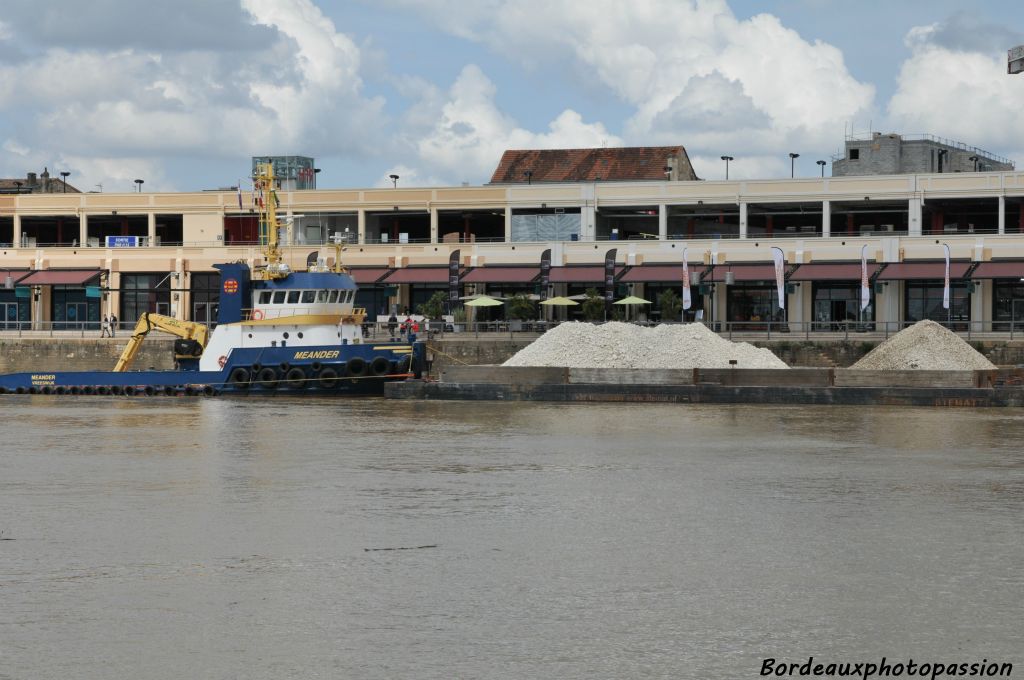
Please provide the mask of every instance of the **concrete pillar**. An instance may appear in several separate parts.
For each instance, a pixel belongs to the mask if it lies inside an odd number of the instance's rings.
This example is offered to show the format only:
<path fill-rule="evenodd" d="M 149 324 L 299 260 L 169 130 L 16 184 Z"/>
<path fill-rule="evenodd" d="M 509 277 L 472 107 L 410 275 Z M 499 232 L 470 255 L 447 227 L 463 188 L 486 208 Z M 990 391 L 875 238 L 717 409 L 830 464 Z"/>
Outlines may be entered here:
<path fill-rule="evenodd" d="M 430 243 L 435 244 L 439 241 L 438 235 L 439 227 L 439 217 L 437 208 L 432 207 L 429 209 L 430 223 Z"/>
<path fill-rule="evenodd" d="M 12 246 L 15 248 L 20 248 L 22 244 L 22 235 L 21 218 L 20 214 L 15 213 L 13 216 L 13 223 Z"/>
<path fill-rule="evenodd" d="M 79 214 L 79 224 L 80 244 L 84 247 L 88 245 L 88 215 L 83 212 Z"/>
<path fill-rule="evenodd" d="M 156 214 L 151 212 L 147 214 L 147 244 L 151 247 L 157 246 L 156 239 Z"/>
<path fill-rule="evenodd" d="M 972 331 L 977 332 L 985 330 L 984 325 L 985 320 L 984 289 L 985 281 L 976 281 L 974 284 L 975 290 L 970 295 L 970 307 L 971 327 Z"/>
<path fill-rule="evenodd" d="M 504 213 L 504 240 L 507 244 L 512 242 L 512 211 L 511 207 L 506 207 Z"/>
<path fill-rule="evenodd" d="M 830 200 L 822 200 L 822 237 L 828 237 L 831 235 L 830 231 L 831 223 Z"/>
<path fill-rule="evenodd" d="M 366 244 L 366 210 L 357 210 L 357 239 L 359 244 Z"/>
<path fill-rule="evenodd" d="M 585 205 L 581 211 L 581 231 L 579 241 L 592 241 L 596 240 L 596 217 L 597 209 L 596 205 Z"/>
<path fill-rule="evenodd" d="M 748 228 L 748 220 L 747 203 L 742 201 L 739 203 L 739 238 L 743 239 L 747 238 Z"/>
<path fill-rule="evenodd" d="M 908 236 L 922 236 L 922 199 L 915 197 L 909 200 L 908 205 L 909 220 L 908 227 Z"/>
<path fill-rule="evenodd" d="M 998 196 L 998 213 L 997 234 L 1005 234 L 1005 196 Z"/>
<path fill-rule="evenodd" d="M 658 239 L 662 241 L 667 240 L 668 235 L 667 228 L 667 220 L 668 216 L 667 207 L 665 204 L 659 204 L 658 227 Z"/>

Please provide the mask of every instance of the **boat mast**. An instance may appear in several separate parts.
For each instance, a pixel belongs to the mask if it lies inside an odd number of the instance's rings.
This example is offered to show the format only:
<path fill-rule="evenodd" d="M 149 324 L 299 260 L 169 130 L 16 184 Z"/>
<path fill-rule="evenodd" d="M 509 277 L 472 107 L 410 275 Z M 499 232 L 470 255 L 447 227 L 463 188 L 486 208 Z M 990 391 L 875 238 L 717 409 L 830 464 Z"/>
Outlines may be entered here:
<path fill-rule="evenodd" d="M 283 261 L 282 253 L 279 246 L 279 230 L 281 226 L 277 216 L 277 199 L 275 178 L 272 163 L 257 164 L 253 178 L 254 192 L 259 214 L 259 238 L 263 254 L 267 262 L 265 268 L 254 273 L 266 280 L 283 278 L 289 275 L 290 269 Z"/>

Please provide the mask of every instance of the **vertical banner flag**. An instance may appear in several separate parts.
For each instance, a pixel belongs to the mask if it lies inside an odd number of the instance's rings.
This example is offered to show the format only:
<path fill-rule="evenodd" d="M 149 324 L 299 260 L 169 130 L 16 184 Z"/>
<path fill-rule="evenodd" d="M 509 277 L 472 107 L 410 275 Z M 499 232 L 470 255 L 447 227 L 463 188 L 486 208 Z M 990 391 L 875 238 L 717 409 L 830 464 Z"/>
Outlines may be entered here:
<path fill-rule="evenodd" d="M 950 308 L 950 250 L 948 244 L 943 244 L 945 256 L 944 286 L 943 291 L 943 308 L 948 309 Z"/>
<path fill-rule="evenodd" d="M 239 209 L 241 212 L 243 209 L 243 203 L 241 185 L 241 180 L 239 180 L 237 190 L 237 194 Z"/>
<path fill-rule="evenodd" d="M 449 297 L 449 301 L 453 303 L 459 299 L 459 279 L 460 257 L 460 250 L 456 249 L 450 255 L 448 269 Z"/>
<path fill-rule="evenodd" d="M 862 270 L 861 275 L 861 303 L 860 308 L 862 312 L 870 305 L 870 292 L 866 258 L 866 250 L 867 246 L 866 244 L 862 246 L 861 261 L 861 266 Z"/>
<path fill-rule="evenodd" d="M 607 251 L 605 258 L 604 272 L 605 294 L 605 298 L 606 310 L 610 308 L 614 298 L 614 288 L 615 262 L 617 253 L 617 249 L 614 248 Z"/>
<path fill-rule="evenodd" d="M 547 299 L 550 278 L 551 262 L 551 249 L 547 249 L 542 252 L 540 267 L 540 300 L 543 301 Z"/>
<path fill-rule="evenodd" d="M 687 259 L 688 248 L 683 248 L 683 270 L 682 297 L 683 309 L 686 310 L 690 309 L 691 305 L 691 301 L 690 278 Z"/>
<path fill-rule="evenodd" d="M 785 310 L 786 297 L 785 296 L 785 263 L 784 254 L 781 248 L 777 247 L 772 247 L 772 254 L 774 262 L 775 273 L 778 295 L 778 299 L 779 309 Z"/>

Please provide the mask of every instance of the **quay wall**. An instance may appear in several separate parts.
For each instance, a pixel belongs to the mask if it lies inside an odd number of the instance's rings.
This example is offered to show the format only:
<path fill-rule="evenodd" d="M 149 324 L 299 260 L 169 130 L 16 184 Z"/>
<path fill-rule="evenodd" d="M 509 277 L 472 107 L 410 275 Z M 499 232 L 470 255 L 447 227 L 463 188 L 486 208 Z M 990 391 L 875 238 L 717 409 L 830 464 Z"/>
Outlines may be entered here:
<path fill-rule="evenodd" d="M 114 366 L 128 339 L 127 331 L 124 336 L 114 338 L 0 337 L 0 373 L 29 371 L 108 370 Z M 443 338 L 436 338 L 428 342 L 429 354 L 432 358 L 431 375 L 439 375 L 449 365 L 490 365 L 501 364 L 537 337 L 533 336 L 490 338 L 453 338 L 451 334 Z M 757 346 L 769 348 L 790 366 L 813 368 L 844 368 L 853 364 L 880 343 L 868 341 L 826 341 L 773 340 L 752 342 Z M 134 363 L 135 368 L 173 369 L 173 338 L 153 337 L 145 341 Z M 1024 365 L 1024 340 L 1002 341 L 984 340 L 970 343 L 998 366 Z"/>
<path fill-rule="evenodd" d="M 0 338 L 0 373 L 102 370 L 112 370 L 130 337 L 126 331 L 124 337 L 106 338 Z M 144 342 L 132 365 L 135 369 L 173 369 L 173 339 L 153 338 Z"/>

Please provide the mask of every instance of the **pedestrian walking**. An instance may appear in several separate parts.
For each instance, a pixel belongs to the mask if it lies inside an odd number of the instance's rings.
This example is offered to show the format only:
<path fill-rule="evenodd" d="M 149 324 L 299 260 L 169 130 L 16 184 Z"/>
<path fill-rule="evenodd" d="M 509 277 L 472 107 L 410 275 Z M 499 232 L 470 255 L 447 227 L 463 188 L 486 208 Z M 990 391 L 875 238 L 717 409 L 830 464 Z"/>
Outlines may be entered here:
<path fill-rule="evenodd" d="M 115 337 L 115 333 L 117 326 L 117 317 L 113 314 L 111 314 L 109 320 L 109 332 L 111 338 Z"/>
<path fill-rule="evenodd" d="M 398 320 L 396 315 L 393 311 L 388 319 L 387 326 L 389 332 L 390 340 L 393 342 L 397 340 L 396 336 L 396 332 L 398 325 Z"/>
<path fill-rule="evenodd" d="M 102 320 L 101 325 L 101 337 L 112 337 L 110 334 L 110 326 L 109 317 L 105 315 Z"/>

